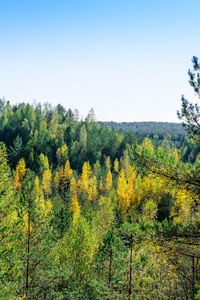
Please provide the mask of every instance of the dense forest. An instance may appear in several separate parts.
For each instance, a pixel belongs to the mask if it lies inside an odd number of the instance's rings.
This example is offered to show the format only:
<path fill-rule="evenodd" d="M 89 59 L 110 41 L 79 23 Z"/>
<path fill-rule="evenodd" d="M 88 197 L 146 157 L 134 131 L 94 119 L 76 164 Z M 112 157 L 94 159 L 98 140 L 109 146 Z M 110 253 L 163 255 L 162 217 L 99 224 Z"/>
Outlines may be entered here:
<path fill-rule="evenodd" d="M 182 140 L 187 134 L 181 123 L 158 122 L 151 122 L 153 121 L 149 122 L 101 122 L 99 123 L 103 126 L 107 125 L 111 128 L 113 127 L 118 130 L 122 129 L 125 133 L 129 131 L 133 132 L 135 136 L 140 137 L 145 137 L 154 138 L 155 135 L 157 135 L 159 139 L 163 139 L 167 133 L 170 133 L 172 141 L 181 140 L 182 142 Z"/>
<path fill-rule="evenodd" d="M 0 281 L 0 299 L 89 299 L 145 299 L 200 299 L 200 288 L 199 284 L 200 272 L 200 216 L 199 203 L 200 181 L 200 146 L 199 142 L 200 132 L 198 107 L 192 105 L 183 98 L 181 110 L 178 115 L 184 122 L 186 130 L 180 129 L 180 124 L 153 123 L 145 128 L 145 124 L 125 123 L 119 128 L 117 124 L 96 122 L 93 108 L 84 120 L 80 120 L 78 110 L 66 109 L 59 104 L 54 107 L 47 103 L 43 105 L 21 103 L 11 106 L 9 101 L 0 100 Z M 196 83 L 194 74 L 200 69 L 197 59 L 194 57 L 194 73 L 190 72 L 191 84 L 199 94 L 199 82 Z"/>

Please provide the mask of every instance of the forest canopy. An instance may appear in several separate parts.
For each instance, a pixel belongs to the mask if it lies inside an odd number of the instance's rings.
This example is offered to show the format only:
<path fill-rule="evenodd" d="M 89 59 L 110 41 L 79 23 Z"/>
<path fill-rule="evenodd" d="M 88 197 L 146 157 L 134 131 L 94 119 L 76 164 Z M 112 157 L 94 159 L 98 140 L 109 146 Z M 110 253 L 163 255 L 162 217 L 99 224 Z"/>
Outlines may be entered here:
<path fill-rule="evenodd" d="M 200 273 L 200 212 L 199 207 L 200 173 L 199 139 L 200 133 L 199 106 L 190 104 L 183 96 L 181 111 L 177 114 L 184 122 L 186 130 L 181 128 L 180 124 L 146 122 L 142 123 L 131 123 L 97 122 L 92 108 L 84 120 L 80 119 L 78 110 L 65 109 L 60 103 L 54 108 L 49 103 L 32 105 L 21 103 L 12 106 L 6 99 L 0 99 L 0 272 L 0 299 L 100 299 L 200 299 L 199 277 Z M 200 80 L 198 59 L 193 57 L 194 70 L 189 72 L 190 84 L 199 97 Z"/>

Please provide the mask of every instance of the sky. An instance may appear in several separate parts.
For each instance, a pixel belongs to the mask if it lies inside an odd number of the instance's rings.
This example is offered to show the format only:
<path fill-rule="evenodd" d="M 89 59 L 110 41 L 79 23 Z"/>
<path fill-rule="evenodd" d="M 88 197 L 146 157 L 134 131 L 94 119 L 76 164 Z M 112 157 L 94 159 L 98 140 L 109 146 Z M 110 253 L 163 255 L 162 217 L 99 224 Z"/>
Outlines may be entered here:
<path fill-rule="evenodd" d="M 62 105 L 67 109 L 78 109 L 81 116 L 86 117 L 90 109 L 94 109 L 97 120 L 102 121 L 132 122 L 137 121 L 153 121 L 178 122 L 176 111 L 181 108 L 181 94 L 192 102 L 199 102 L 188 82 L 188 69 L 192 69 L 191 57 L 199 55 L 200 47 L 200 40 L 198 34 L 200 23 L 199 13 L 200 9 L 200 0 L 194 0 L 187 1 L 181 0 L 78 0 L 0 0 L 0 98 L 4 98 L 14 104 L 23 102 L 32 104 L 35 99 L 38 103 L 48 102 L 53 106 Z"/>

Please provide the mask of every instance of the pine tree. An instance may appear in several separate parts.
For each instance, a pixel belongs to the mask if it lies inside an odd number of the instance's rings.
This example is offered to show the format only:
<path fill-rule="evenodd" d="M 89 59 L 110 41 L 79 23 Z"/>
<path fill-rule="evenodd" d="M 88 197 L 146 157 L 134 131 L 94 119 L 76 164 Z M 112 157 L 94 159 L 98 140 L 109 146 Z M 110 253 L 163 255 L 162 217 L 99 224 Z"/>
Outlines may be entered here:
<path fill-rule="evenodd" d="M 16 165 L 16 164 L 19 160 L 22 153 L 23 148 L 23 144 L 22 139 L 19 135 L 19 133 L 14 140 L 13 143 L 13 148 L 11 145 L 10 148 L 9 155 L 14 166 Z"/>

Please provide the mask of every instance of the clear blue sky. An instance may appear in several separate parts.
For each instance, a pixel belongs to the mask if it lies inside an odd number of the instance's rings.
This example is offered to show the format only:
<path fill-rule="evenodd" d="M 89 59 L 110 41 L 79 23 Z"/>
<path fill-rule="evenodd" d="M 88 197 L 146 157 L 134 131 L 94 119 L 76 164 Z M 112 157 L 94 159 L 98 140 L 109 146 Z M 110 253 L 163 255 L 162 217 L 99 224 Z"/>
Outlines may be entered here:
<path fill-rule="evenodd" d="M 200 56 L 200 40 L 198 34 L 200 26 L 200 1 L 159 0 L 122 0 L 27 0 L 0 0 L 0 98 L 4 97 L 12 103 L 27 102 L 32 103 L 34 99 L 42 103 L 47 101 L 55 107 L 59 102 L 66 108 L 77 109 L 84 118 L 92 107 L 94 109 L 97 119 L 105 121 L 177 121 L 176 112 L 181 106 L 181 94 L 192 100 L 197 101 L 189 85 L 187 72 L 192 66 L 191 59 L 193 55 Z"/>

